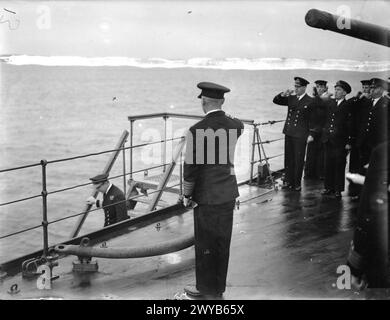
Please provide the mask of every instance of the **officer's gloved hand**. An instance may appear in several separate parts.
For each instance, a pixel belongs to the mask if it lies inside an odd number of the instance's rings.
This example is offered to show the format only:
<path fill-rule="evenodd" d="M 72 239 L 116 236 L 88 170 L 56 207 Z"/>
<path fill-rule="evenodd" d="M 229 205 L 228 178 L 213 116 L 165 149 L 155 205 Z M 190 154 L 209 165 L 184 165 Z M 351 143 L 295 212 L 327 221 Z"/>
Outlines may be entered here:
<path fill-rule="evenodd" d="M 309 143 L 313 141 L 314 141 L 314 140 L 313 136 L 309 135 L 307 139 L 307 143 Z"/>
<path fill-rule="evenodd" d="M 194 208 L 198 205 L 193 201 L 192 201 L 191 197 L 185 196 L 183 198 L 183 203 L 184 207 L 189 208 Z"/>
<path fill-rule="evenodd" d="M 346 177 L 350 182 L 355 183 L 353 184 L 363 185 L 365 180 L 365 176 L 355 173 L 348 173 L 350 172 L 346 173 Z"/>
<path fill-rule="evenodd" d="M 90 196 L 86 201 L 87 204 L 90 205 L 95 205 L 96 203 L 96 199 L 92 196 Z"/>

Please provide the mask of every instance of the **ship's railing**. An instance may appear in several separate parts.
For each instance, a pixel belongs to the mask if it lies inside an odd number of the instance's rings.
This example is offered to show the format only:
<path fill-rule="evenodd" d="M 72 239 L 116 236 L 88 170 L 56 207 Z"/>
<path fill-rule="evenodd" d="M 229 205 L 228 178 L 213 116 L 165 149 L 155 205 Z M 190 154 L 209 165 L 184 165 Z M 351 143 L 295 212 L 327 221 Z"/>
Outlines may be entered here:
<path fill-rule="evenodd" d="M 130 147 L 125 147 L 92 153 L 71 157 L 58 159 L 49 161 L 44 159 L 37 163 L 0 170 L 0 174 L 2 173 L 36 167 L 41 167 L 42 187 L 41 194 L 31 196 L 18 199 L 11 201 L 0 203 L 0 207 L 10 205 L 15 203 L 22 202 L 41 197 L 42 199 L 42 220 L 41 224 L 3 235 L 0 235 L 0 240 L 16 235 L 39 228 L 43 228 L 43 252 L 45 257 L 48 253 L 48 225 L 79 216 L 84 215 L 85 211 L 65 216 L 55 220 L 48 221 L 47 200 L 48 195 L 62 192 L 91 185 L 92 185 L 92 182 L 80 184 L 55 190 L 49 192 L 47 189 L 47 166 L 52 164 L 100 155 L 109 153 L 116 152 L 139 148 L 155 144 L 163 143 L 165 141 L 159 140 L 161 141 L 156 141 L 134 145 Z M 111 176 L 110 179 L 116 179 L 114 178 L 124 177 L 149 170 L 157 169 L 163 167 L 163 165 L 155 165 L 128 173 L 124 172 L 122 175 Z M 167 139 L 167 141 L 175 141 L 183 139 L 185 137 L 176 137 L 178 138 Z M 90 212 L 101 210 L 102 208 L 90 209 L 89 211 Z M 136 199 L 144 195 L 142 195 L 131 197 L 131 200 Z M 148 194 L 152 194 L 162 190 L 154 190 Z M 176 187 L 177 185 L 176 185 L 165 188 L 164 190 Z M 121 203 L 119 202 L 115 203 L 110 205 L 111 206 Z M 121 202 L 126 202 L 129 200 L 127 199 Z"/>
<path fill-rule="evenodd" d="M 167 120 L 170 118 L 175 118 L 199 120 L 204 116 L 194 115 L 189 115 L 174 113 L 155 113 L 132 116 L 127 117 L 130 123 L 130 133 L 129 146 L 125 148 L 124 144 L 119 148 L 107 150 L 70 157 L 53 160 L 47 160 L 43 159 L 39 162 L 0 170 L 0 174 L 8 172 L 21 170 L 29 168 L 40 167 L 41 173 L 42 189 L 40 194 L 0 203 L 1 207 L 42 197 L 42 221 L 40 225 L 36 225 L 3 235 L 0 235 L 0 240 L 39 228 L 43 229 L 43 256 L 45 257 L 49 255 L 48 225 L 87 214 L 85 210 L 77 213 L 49 221 L 48 216 L 48 197 L 49 195 L 87 186 L 93 184 L 90 182 L 76 185 L 51 191 L 47 191 L 47 184 L 48 166 L 58 163 L 110 153 L 116 153 L 123 152 L 123 173 L 115 176 L 110 176 L 110 180 L 123 177 L 124 191 L 126 195 L 126 177 L 129 177 L 128 182 L 132 181 L 135 174 L 161 168 L 165 171 L 167 164 L 167 142 L 171 142 L 183 140 L 184 136 L 167 138 Z M 255 124 L 255 120 L 241 119 L 244 123 L 253 127 L 253 135 L 251 167 L 251 174 L 248 181 L 252 181 L 254 177 L 253 172 L 253 167 L 256 162 L 266 162 L 268 166 L 268 160 L 281 156 L 282 154 L 266 157 L 263 145 L 284 139 L 277 139 L 261 141 L 258 126 L 271 125 L 285 120 L 274 120 Z M 151 119 L 154 118 L 162 118 L 164 122 L 163 138 L 156 141 L 134 144 L 134 122 L 140 120 Z M 156 144 L 163 144 L 163 152 L 161 164 L 136 170 L 133 170 L 133 150 L 143 147 L 149 146 Z M 180 194 L 182 191 L 183 172 L 182 167 L 182 156 L 180 156 L 180 172 L 179 183 L 149 192 L 149 195 L 152 194 L 165 191 L 180 186 Z M 259 159 L 255 161 L 253 154 L 256 147 L 263 149 L 263 158 L 259 148 Z M 129 172 L 126 172 L 125 159 L 125 151 L 129 150 Z M 127 199 L 120 202 L 126 202 L 145 196 L 141 194 Z M 90 212 L 101 210 L 101 208 L 87 210 Z M 119 202 L 110 205 L 117 205 Z"/>

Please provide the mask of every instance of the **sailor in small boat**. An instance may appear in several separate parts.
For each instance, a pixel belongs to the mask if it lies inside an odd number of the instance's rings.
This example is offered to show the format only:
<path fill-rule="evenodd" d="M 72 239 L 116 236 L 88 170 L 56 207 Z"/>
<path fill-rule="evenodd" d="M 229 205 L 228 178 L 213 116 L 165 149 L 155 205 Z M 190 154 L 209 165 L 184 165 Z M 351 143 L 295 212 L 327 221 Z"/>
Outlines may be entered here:
<path fill-rule="evenodd" d="M 125 197 L 124 193 L 117 187 L 108 180 L 108 174 L 100 174 L 91 178 L 90 179 L 97 190 L 103 194 L 103 200 L 101 205 L 100 201 L 93 197 L 92 196 L 87 199 L 87 204 L 94 205 L 98 207 L 102 207 L 104 211 L 105 217 L 104 227 L 124 220 L 129 219 L 127 212 Z"/>
<path fill-rule="evenodd" d="M 307 142 L 313 141 L 313 137 L 310 133 L 311 122 L 311 115 L 313 98 L 306 94 L 306 88 L 309 83 L 306 79 L 299 77 L 294 77 L 295 85 L 294 83 L 295 90 L 287 90 L 284 92 L 278 94 L 273 100 L 274 103 L 280 105 L 288 106 L 288 110 L 287 117 L 283 131 L 285 135 L 285 145 L 284 152 L 285 158 L 284 160 L 285 174 L 283 189 L 292 189 L 296 191 L 301 191 L 301 182 L 304 165 L 304 161 Z"/>
<path fill-rule="evenodd" d="M 184 290 L 188 295 L 215 299 L 220 298 L 225 290 L 228 265 L 235 199 L 239 196 L 237 182 L 234 170 L 234 153 L 238 137 L 243 133 L 244 125 L 240 120 L 226 114 L 221 108 L 225 100 L 223 95 L 231 90 L 215 83 L 202 82 L 197 85 L 202 91 L 198 97 L 201 101 L 203 111 L 206 115 L 203 119 L 191 127 L 187 135 L 184 169 L 184 187 L 185 205 L 191 201 L 197 204 L 194 209 L 194 226 L 196 270 L 196 285 L 186 286 Z"/>
<path fill-rule="evenodd" d="M 323 195 L 333 195 L 337 198 L 342 198 L 341 192 L 344 191 L 345 183 L 345 176 L 346 158 L 351 148 L 351 102 L 346 100 L 346 95 L 352 91 L 351 86 L 346 82 L 340 79 L 335 86 L 335 100 L 329 97 L 333 94 L 328 94 L 324 99 L 323 107 L 326 113 L 326 118 L 322 133 L 322 141 L 325 145 L 325 177 Z"/>

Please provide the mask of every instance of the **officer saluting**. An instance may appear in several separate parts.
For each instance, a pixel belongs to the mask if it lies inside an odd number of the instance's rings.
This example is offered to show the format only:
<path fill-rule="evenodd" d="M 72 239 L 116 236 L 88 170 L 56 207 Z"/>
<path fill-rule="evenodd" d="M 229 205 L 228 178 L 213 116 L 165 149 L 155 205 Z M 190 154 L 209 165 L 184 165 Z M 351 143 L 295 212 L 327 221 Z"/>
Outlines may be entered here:
<path fill-rule="evenodd" d="M 327 94 L 328 90 L 327 81 L 323 80 L 316 80 L 314 90 L 313 96 L 314 96 L 312 107 L 311 116 L 311 123 L 313 124 L 310 130 L 310 134 L 313 138 L 313 140 L 308 142 L 306 156 L 305 166 L 304 171 L 305 174 L 304 179 L 316 179 L 324 177 L 324 151 L 323 144 L 321 140 L 321 130 L 325 116 L 321 107 L 322 103 L 323 103 L 321 97 Z"/>
<path fill-rule="evenodd" d="M 124 193 L 117 187 L 108 181 L 108 174 L 100 174 L 90 179 L 98 192 L 103 193 L 103 201 L 102 205 L 104 212 L 105 216 L 105 220 L 104 227 L 119 222 L 123 220 L 129 219 L 127 212 L 125 197 Z M 91 196 L 87 199 L 87 203 L 91 205 L 97 204 L 95 205 L 100 208 L 100 201 Z"/>
<path fill-rule="evenodd" d="M 234 168 L 234 152 L 237 140 L 243 130 L 244 126 L 242 122 L 225 114 L 221 109 L 224 99 L 224 93 L 229 92 L 228 88 L 217 84 L 206 82 L 202 82 L 197 85 L 202 91 L 198 97 L 201 101 L 203 111 L 206 115 L 203 119 L 190 128 L 188 133 L 184 166 L 184 186 L 185 206 L 191 200 L 198 204 L 194 210 L 195 253 L 196 263 L 196 286 L 186 286 L 184 291 L 191 296 L 217 298 L 221 297 L 226 287 L 226 280 L 228 265 L 235 199 L 239 196 L 237 183 Z"/>
<path fill-rule="evenodd" d="M 288 106 L 288 112 L 287 117 L 283 131 L 285 135 L 284 164 L 286 173 L 283 188 L 289 188 L 297 191 L 301 191 L 301 181 L 304 164 L 304 160 L 307 141 L 311 141 L 314 139 L 310 134 L 310 118 L 312 98 L 305 93 L 308 81 L 300 77 L 295 77 L 295 91 L 296 95 L 292 95 L 293 90 L 287 90 L 277 95 L 273 100 L 275 104 Z"/>

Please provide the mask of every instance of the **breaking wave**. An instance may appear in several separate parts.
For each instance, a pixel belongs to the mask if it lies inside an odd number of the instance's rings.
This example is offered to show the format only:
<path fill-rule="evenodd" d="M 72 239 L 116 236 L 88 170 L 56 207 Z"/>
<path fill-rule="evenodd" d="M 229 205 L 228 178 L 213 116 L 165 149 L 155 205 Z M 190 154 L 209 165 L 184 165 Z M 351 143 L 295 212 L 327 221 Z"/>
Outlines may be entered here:
<path fill-rule="evenodd" d="M 170 60 L 161 58 L 150 58 L 146 59 L 125 57 L 91 57 L 69 56 L 39 56 L 17 55 L 0 57 L 0 61 L 14 65 L 32 65 L 55 66 L 125 66 L 143 68 L 199 68 L 229 70 L 283 70 L 306 69 L 329 70 L 355 71 L 368 72 L 380 72 L 390 70 L 390 61 L 362 61 L 335 59 L 325 59 L 321 60 L 311 59 L 285 58 L 256 58 L 252 59 L 240 58 L 227 58 L 223 59 L 203 58 L 198 58 Z"/>

